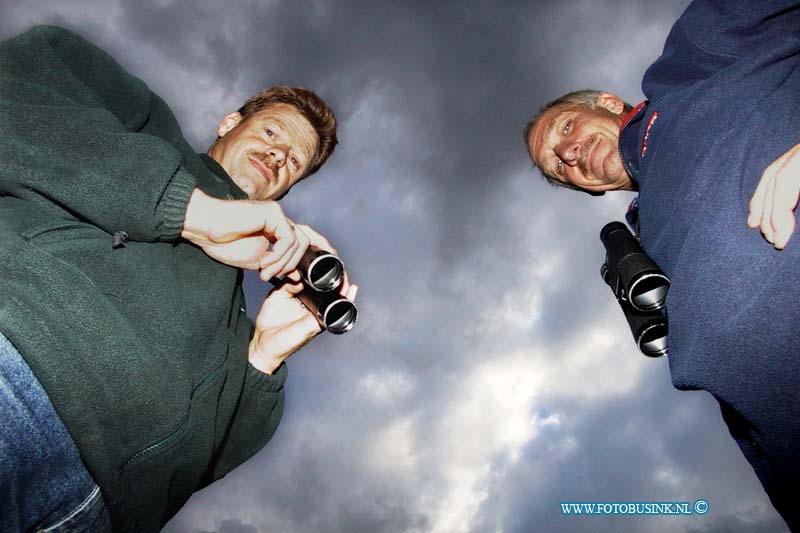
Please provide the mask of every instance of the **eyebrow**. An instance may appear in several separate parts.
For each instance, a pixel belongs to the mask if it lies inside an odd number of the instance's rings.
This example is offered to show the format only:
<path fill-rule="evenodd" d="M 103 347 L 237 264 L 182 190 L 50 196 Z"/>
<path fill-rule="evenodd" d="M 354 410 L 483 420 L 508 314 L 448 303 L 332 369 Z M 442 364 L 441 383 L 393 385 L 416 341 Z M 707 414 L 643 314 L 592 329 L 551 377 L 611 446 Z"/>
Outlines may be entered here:
<path fill-rule="evenodd" d="M 561 110 L 550 118 L 547 124 L 545 134 L 545 139 L 551 133 L 564 114 L 568 110 Z M 559 182 L 564 183 L 560 178 L 559 180 L 559 175 L 555 172 L 555 168 L 553 168 L 549 174 L 552 178 Z M 543 169 L 542 171 L 544 174 L 545 172 Z"/>
<path fill-rule="evenodd" d="M 546 134 L 549 134 L 555 127 L 556 122 L 559 117 L 560 113 L 556 113 L 558 114 L 553 115 L 549 120 L 546 127 Z"/>
<path fill-rule="evenodd" d="M 545 130 L 542 134 L 542 145 L 544 142 L 547 138 L 554 128 L 558 117 L 558 113 L 549 119 L 548 120 L 545 126 Z M 542 172 L 546 172 L 540 167 L 539 167 Z M 544 163 L 544 161 L 541 162 Z"/>
<path fill-rule="evenodd" d="M 268 124 L 278 128 L 280 133 L 286 135 L 286 128 L 284 122 L 278 118 L 274 117 L 270 117 L 262 120 L 262 126 L 266 128 Z"/>

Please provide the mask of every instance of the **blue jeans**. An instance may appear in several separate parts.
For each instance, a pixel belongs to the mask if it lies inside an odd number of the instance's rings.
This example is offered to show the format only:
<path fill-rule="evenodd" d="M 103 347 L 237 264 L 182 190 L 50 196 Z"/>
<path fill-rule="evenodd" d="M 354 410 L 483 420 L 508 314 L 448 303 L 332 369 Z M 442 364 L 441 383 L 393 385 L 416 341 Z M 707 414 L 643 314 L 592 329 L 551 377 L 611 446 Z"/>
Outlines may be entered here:
<path fill-rule="evenodd" d="M 83 465 L 75 445 L 41 385 L 15 347 L 0 332 L 0 532 L 13 531 L 82 532 L 110 531 L 110 522 L 99 488 Z"/>

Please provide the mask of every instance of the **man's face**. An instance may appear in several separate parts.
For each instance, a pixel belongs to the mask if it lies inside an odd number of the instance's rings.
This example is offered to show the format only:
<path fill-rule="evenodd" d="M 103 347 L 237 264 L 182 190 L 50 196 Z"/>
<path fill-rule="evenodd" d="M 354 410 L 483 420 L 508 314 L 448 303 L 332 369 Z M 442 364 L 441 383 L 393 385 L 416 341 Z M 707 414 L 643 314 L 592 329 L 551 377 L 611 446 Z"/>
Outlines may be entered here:
<path fill-rule="evenodd" d="M 238 112 L 225 116 L 218 128 L 219 138 L 209 150 L 209 155 L 225 169 L 237 185 L 253 200 L 266 200 L 279 198 L 305 175 L 317 150 L 319 139 L 314 129 L 305 117 L 292 105 L 279 103 L 269 106 L 243 119 Z"/>
<path fill-rule="evenodd" d="M 536 122 L 528 140 L 529 153 L 535 165 L 545 173 L 559 181 L 593 192 L 620 189 L 632 190 L 632 183 L 622 164 L 618 149 L 619 131 L 623 116 L 624 102 L 617 97 L 606 93 L 598 99 L 595 109 L 580 105 L 562 105 L 547 110 Z"/>

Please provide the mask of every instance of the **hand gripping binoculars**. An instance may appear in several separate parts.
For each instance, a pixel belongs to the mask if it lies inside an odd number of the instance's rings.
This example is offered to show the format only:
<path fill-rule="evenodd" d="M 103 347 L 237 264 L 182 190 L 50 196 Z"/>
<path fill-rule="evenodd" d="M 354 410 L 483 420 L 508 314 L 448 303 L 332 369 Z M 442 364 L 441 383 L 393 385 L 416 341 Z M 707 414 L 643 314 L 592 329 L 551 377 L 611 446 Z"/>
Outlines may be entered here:
<path fill-rule="evenodd" d="M 667 338 L 668 330 L 667 319 L 662 313 L 670 283 L 669 279 L 645 253 L 637 240 L 622 222 L 611 222 L 604 226 L 600 234 L 600 238 L 606 250 L 606 259 L 601 268 L 601 277 L 611 289 L 620 305 L 639 349 L 644 354 L 651 357 L 659 357 L 667 354 Z"/>
<path fill-rule="evenodd" d="M 344 279 L 344 267 L 342 261 L 334 255 L 326 251 L 313 247 L 309 247 L 298 265 L 298 269 L 302 273 L 305 287 L 296 297 L 308 308 L 323 328 L 333 334 L 342 334 L 353 328 L 357 318 L 357 309 L 354 303 L 339 294 L 338 290 Z"/>

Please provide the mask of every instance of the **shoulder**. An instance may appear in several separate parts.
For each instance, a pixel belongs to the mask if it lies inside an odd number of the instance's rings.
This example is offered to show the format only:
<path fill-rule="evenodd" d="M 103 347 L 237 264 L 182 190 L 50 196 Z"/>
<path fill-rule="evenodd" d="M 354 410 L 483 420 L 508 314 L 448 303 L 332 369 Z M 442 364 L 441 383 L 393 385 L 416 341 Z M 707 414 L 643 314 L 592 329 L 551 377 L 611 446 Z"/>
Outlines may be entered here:
<path fill-rule="evenodd" d="M 685 36 L 691 41 L 694 46 L 706 54 L 727 57 L 741 57 L 762 46 L 767 46 L 776 39 L 795 38 L 800 34 L 800 3 L 796 0 L 760 0 L 756 2 L 749 0 L 694 0 L 675 25 L 683 27 Z"/>
<path fill-rule="evenodd" d="M 91 44 L 79 34 L 72 30 L 57 26 L 49 25 L 37 25 L 24 32 L 3 42 L 4 45 L 20 44 L 46 46 L 54 47 L 64 43 L 77 43 L 91 46 Z"/>
<path fill-rule="evenodd" d="M 800 2 L 784 0 L 765 0 L 757 2 L 742 0 L 694 0 L 673 26 L 666 41 L 662 55 L 648 68 L 642 83 L 643 91 L 651 101 L 678 87 L 708 79 L 745 56 L 769 50 L 784 40 L 798 39 L 800 31 Z"/>

